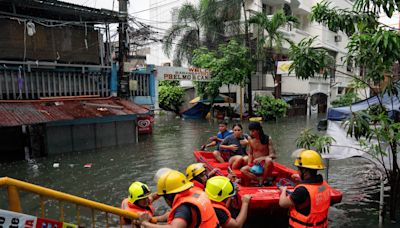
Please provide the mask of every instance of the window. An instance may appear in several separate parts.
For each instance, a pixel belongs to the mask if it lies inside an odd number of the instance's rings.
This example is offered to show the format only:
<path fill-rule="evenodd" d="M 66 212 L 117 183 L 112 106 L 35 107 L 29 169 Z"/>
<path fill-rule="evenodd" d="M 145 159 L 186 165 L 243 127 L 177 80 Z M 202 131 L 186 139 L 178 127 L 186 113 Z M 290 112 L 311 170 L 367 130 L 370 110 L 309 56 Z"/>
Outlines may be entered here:
<path fill-rule="evenodd" d="M 349 61 L 347 61 L 347 68 L 346 66 L 347 72 L 352 72 L 353 70 L 353 64 L 352 60 L 349 59 Z"/>
<path fill-rule="evenodd" d="M 338 87 L 337 90 L 338 88 L 337 93 L 339 94 L 343 94 L 345 90 L 344 89 L 346 88 L 342 87 Z"/>

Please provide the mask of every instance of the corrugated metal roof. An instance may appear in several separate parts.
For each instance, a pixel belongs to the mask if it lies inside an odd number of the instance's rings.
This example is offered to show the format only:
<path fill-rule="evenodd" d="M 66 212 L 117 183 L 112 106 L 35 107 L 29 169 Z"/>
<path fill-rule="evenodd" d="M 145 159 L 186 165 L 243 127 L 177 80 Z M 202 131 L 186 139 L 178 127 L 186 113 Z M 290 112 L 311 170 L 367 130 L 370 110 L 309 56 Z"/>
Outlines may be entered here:
<path fill-rule="evenodd" d="M 108 98 L 104 99 L 91 99 L 83 100 L 63 101 L 59 100 L 45 101 L 19 102 L 0 102 L 0 126 L 11 126 L 26 125 L 59 121 L 68 120 L 74 120 L 84 118 L 115 116 L 138 114 L 145 114 L 149 112 L 149 110 L 132 102 L 115 98 Z"/>

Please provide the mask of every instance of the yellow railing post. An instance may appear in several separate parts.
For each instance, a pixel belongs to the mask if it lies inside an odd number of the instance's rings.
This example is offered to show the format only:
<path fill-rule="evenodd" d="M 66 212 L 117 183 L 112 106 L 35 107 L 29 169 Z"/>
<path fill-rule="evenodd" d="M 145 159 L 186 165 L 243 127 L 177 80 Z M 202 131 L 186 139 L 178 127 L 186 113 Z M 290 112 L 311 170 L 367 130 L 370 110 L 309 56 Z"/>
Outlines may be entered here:
<path fill-rule="evenodd" d="M 45 207 L 44 202 L 45 204 L 44 200 L 44 197 L 42 196 L 40 196 L 40 205 L 41 217 L 44 218 L 45 216 Z"/>
<path fill-rule="evenodd" d="M 21 203 L 20 205 L 20 200 L 17 187 L 12 185 L 11 185 L 7 187 L 8 195 L 8 200 L 9 210 L 16 212 L 22 212 Z"/>

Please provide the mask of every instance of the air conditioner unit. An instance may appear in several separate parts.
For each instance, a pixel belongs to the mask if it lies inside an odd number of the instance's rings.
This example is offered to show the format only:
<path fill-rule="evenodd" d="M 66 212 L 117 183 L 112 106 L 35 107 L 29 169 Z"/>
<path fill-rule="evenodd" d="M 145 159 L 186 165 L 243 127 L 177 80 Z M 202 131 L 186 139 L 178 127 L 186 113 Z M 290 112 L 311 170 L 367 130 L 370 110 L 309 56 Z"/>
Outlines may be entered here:
<path fill-rule="evenodd" d="M 342 37 L 339 35 L 335 35 L 334 37 L 334 41 L 337 42 L 341 42 L 342 41 Z"/>

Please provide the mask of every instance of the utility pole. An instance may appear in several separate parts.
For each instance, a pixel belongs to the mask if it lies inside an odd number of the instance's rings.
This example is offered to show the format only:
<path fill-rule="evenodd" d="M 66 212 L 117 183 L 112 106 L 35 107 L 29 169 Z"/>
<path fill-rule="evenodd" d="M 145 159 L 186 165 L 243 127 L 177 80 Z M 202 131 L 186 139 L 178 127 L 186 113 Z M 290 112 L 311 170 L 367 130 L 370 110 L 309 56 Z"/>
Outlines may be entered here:
<path fill-rule="evenodd" d="M 128 0 L 119 0 L 119 11 L 121 16 L 120 21 L 118 28 L 119 36 L 119 41 L 118 60 L 119 64 L 118 79 L 118 96 L 122 98 L 127 98 L 129 95 L 129 90 L 128 86 L 129 80 L 129 74 L 125 74 L 124 71 L 124 64 L 127 60 L 127 58 L 129 47 L 129 43 L 127 39 L 127 33 L 126 31 L 128 27 L 128 12 L 127 10 Z"/>
<path fill-rule="evenodd" d="M 246 45 L 249 50 L 249 58 L 251 58 L 251 51 L 249 34 L 249 30 L 248 26 L 247 17 L 245 6 L 245 0 L 242 0 L 242 5 L 244 14 L 245 30 L 245 35 Z M 248 113 L 251 117 L 253 115 L 252 102 L 252 87 L 251 72 L 248 76 L 248 107 Z"/>

